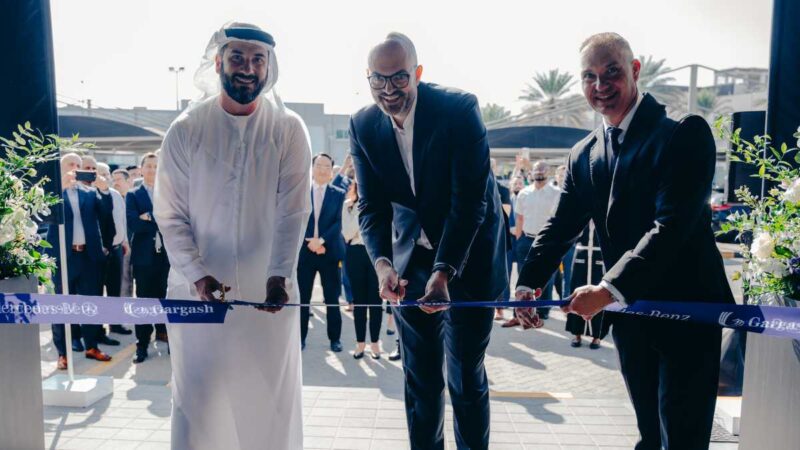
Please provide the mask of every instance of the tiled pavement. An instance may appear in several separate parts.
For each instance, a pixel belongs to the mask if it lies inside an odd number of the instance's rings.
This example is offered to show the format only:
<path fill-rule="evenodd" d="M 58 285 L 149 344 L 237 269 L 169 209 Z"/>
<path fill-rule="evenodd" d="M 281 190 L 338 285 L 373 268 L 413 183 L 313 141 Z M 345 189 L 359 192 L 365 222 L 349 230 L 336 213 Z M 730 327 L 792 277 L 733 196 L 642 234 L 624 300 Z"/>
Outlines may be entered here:
<path fill-rule="evenodd" d="M 612 343 L 608 340 L 601 349 L 594 351 L 584 347 L 575 350 L 569 346 L 569 335 L 564 331 L 564 315 L 555 310 L 543 329 L 526 332 L 495 327 L 486 360 L 492 395 L 491 449 L 631 449 L 638 435 Z M 351 313 L 344 313 L 343 334 L 344 352 L 337 354 L 329 352 L 324 334 L 324 308 L 315 308 L 307 348 L 304 354 L 304 414 L 305 448 L 346 449 L 381 449 L 408 448 L 402 396 L 403 381 L 400 363 L 389 362 L 385 357 L 377 361 L 366 358 L 356 361 L 351 357 L 354 337 Z M 169 359 L 163 346 L 151 349 L 151 359 L 137 367 L 131 364 L 133 338 L 122 336 L 123 345 L 114 352 L 115 360 L 110 363 L 91 362 L 79 357 L 75 365 L 77 373 L 114 376 L 115 393 L 88 409 L 45 407 L 46 446 L 51 449 L 169 449 L 170 430 Z M 55 356 L 48 329 L 42 328 L 43 378 L 55 372 Z M 452 415 L 448 406 L 445 430 L 449 448 L 455 448 L 452 427 Z M 712 444 L 713 450 L 734 450 L 737 444 Z M 394 346 L 393 338 L 386 336 L 384 330 L 384 347 L 387 352 Z"/>

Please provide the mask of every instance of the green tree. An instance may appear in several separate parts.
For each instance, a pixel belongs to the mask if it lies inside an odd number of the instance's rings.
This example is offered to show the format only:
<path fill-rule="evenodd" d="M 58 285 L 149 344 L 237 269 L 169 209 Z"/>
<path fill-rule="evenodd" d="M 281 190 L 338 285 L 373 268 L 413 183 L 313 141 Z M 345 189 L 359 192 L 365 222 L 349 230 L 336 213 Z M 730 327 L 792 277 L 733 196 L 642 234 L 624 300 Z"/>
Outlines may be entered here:
<path fill-rule="evenodd" d="M 713 88 L 698 89 L 697 100 L 697 107 L 701 115 L 705 117 L 710 122 L 714 121 L 722 114 L 726 113 L 729 109 L 725 104 L 725 102 L 720 100 L 717 94 Z"/>
<path fill-rule="evenodd" d="M 541 72 L 536 73 L 533 77 L 534 84 L 527 83 L 519 99 L 538 105 L 542 103 L 552 105 L 565 96 L 569 90 L 575 83 L 573 75 L 567 72 L 562 72 L 558 69 L 554 69 L 545 73 Z"/>
<path fill-rule="evenodd" d="M 508 118 L 511 114 L 506 108 L 500 105 L 492 103 L 488 103 L 481 108 L 481 113 L 484 123 L 489 123 L 498 121 L 504 119 Z"/>
<path fill-rule="evenodd" d="M 568 72 L 561 72 L 558 68 L 545 72 L 538 72 L 533 77 L 533 84 L 527 82 L 519 99 L 529 103 L 523 109 L 524 113 L 531 118 L 531 122 L 552 125 L 580 125 L 583 121 L 586 109 L 585 102 L 579 101 L 580 95 L 568 93 L 576 82 L 573 75 Z"/>
<path fill-rule="evenodd" d="M 666 105 L 670 110 L 678 112 L 686 112 L 686 94 L 682 91 L 680 87 L 670 84 L 675 82 L 675 78 L 667 75 L 672 69 L 665 65 L 666 59 L 656 59 L 652 56 L 641 55 L 639 59 L 641 63 L 641 67 L 637 84 L 640 92 L 646 92 L 651 94 L 660 102 Z"/>

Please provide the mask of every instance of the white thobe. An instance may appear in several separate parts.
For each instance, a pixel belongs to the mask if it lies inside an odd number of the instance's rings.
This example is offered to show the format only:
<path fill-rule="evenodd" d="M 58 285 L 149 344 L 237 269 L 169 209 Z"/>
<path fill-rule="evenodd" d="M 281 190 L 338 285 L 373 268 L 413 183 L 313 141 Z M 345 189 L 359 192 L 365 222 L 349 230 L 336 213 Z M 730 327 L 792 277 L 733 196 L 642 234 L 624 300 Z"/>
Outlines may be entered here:
<path fill-rule="evenodd" d="M 282 111 L 262 96 L 259 107 L 246 121 L 224 112 L 216 95 L 181 115 L 169 128 L 162 147 L 155 190 L 154 213 L 171 262 L 167 294 L 169 298 L 198 299 L 193 282 L 209 274 L 231 289 L 226 298 L 263 302 L 266 295 L 266 281 L 269 276 L 285 276 L 291 302 L 299 302 L 295 279 L 297 257 L 310 211 L 310 146 L 307 130 L 299 116 L 288 110 Z M 224 325 L 169 325 L 173 378 L 172 449 L 302 449 L 302 374 L 298 308 L 289 307 L 276 314 L 240 307 L 228 312 Z"/>

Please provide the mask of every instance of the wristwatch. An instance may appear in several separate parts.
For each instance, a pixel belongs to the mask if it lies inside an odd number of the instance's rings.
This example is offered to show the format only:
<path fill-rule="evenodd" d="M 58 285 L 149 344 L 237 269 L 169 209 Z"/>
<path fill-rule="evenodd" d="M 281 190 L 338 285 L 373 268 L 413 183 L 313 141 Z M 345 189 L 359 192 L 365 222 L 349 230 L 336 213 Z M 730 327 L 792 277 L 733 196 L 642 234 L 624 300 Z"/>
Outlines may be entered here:
<path fill-rule="evenodd" d="M 441 271 L 446 273 L 448 277 L 448 282 L 452 281 L 456 277 L 457 273 L 456 269 L 448 264 L 444 263 L 436 263 L 433 267 L 433 272 Z"/>

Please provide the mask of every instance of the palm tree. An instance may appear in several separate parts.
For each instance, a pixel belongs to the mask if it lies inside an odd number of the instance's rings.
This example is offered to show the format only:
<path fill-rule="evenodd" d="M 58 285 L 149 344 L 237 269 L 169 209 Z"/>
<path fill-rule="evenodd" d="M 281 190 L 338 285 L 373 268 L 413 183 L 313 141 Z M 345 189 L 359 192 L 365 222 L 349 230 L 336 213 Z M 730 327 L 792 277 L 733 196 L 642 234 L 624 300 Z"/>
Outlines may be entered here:
<path fill-rule="evenodd" d="M 675 78 L 665 75 L 672 70 L 665 65 L 665 59 L 661 59 L 657 60 L 651 56 L 647 56 L 641 55 L 639 59 L 641 63 L 641 67 L 637 84 L 640 92 L 647 92 L 654 96 L 658 101 L 666 105 L 670 110 L 681 111 L 685 111 L 686 97 L 685 93 L 677 86 L 670 84 L 674 82 Z"/>
<path fill-rule="evenodd" d="M 706 88 L 698 91 L 697 96 L 697 107 L 702 116 L 703 116 L 710 122 L 715 121 L 719 115 L 726 113 L 730 109 L 725 105 L 725 101 L 720 101 L 716 93 L 713 88 Z"/>
<path fill-rule="evenodd" d="M 546 73 L 539 72 L 535 74 L 533 78 L 535 86 L 526 82 L 526 86 L 523 90 L 523 95 L 519 99 L 538 104 L 544 102 L 551 105 L 565 95 L 574 84 L 573 75 L 567 72 L 562 73 L 559 69 L 553 69 Z"/>
<path fill-rule="evenodd" d="M 484 123 L 489 123 L 498 121 L 507 118 L 511 115 L 511 112 L 505 109 L 504 107 L 497 104 L 488 103 L 481 108 L 481 113 Z"/>
<path fill-rule="evenodd" d="M 538 72 L 533 77 L 534 84 L 527 83 L 519 99 L 530 103 L 522 109 L 526 115 L 535 117 L 534 122 L 549 124 L 561 124 L 578 125 L 583 122 L 586 108 L 580 102 L 576 102 L 576 98 L 581 96 L 575 94 L 568 95 L 571 87 L 575 84 L 574 76 L 568 72 L 562 72 L 558 69 L 554 69 L 547 72 Z"/>

